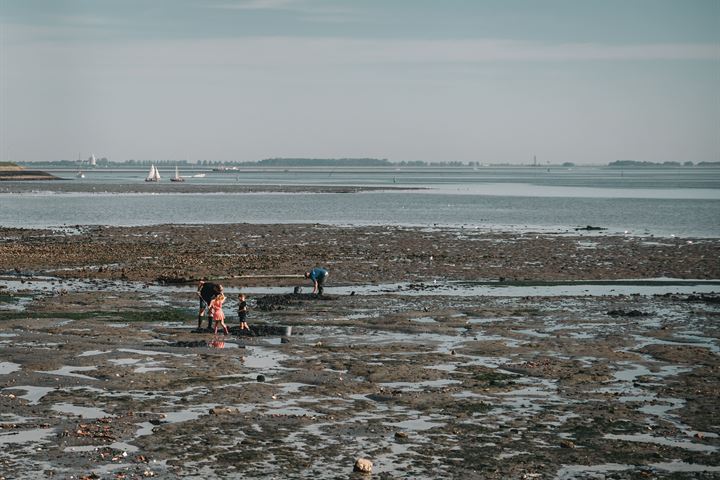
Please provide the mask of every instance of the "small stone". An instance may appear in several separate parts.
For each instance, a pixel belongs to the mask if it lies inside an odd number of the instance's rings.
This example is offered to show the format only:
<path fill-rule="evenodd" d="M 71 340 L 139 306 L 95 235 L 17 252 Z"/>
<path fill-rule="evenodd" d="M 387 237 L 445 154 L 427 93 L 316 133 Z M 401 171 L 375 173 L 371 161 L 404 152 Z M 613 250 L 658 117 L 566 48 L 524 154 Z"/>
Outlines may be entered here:
<path fill-rule="evenodd" d="M 362 458 L 358 458 L 355 462 L 354 466 L 353 471 L 365 473 L 371 473 L 373 464 L 369 459 Z"/>
<path fill-rule="evenodd" d="M 261 374 L 259 374 L 256 378 L 258 382 L 265 382 L 265 376 Z"/>
<path fill-rule="evenodd" d="M 406 432 L 398 431 L 400 432 L 396 432 L 394 436 L 399 439 L 404 439 L 408 437 L 408 435 Z"/>
<path fill-rule="evenodd" d="M 209 410 L 210 414 L 217 415 L 228 414 L 239 413 L 239 410 L 237 408 L 221 407 L 214 407 Z"/>
<path fill-rule="evenodd" d="M 571 441 L 566 439 L 560 442 L 560 446 L 563 448 L 566 448 L 571 449 L 575 448 L 575 444 Z"/>

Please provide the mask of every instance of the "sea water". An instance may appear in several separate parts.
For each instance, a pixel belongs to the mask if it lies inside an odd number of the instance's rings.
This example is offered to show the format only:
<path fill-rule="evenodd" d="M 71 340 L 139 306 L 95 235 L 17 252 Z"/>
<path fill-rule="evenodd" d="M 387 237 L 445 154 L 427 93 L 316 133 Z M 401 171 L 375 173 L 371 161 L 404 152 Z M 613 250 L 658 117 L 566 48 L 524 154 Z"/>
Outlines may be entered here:
<path fill-rule="evenodd" d="M 314 223 L 344 225 L 378 225 L 447 226 L 515 231 L 568 232 L 589 225 L 606 228 L 608 233 L 689 237 L 720 237 L 720 168 L 637 168 L 632 170 L 602 167 L 546 168 L 511 167 L 437 168 L 342 168 L 244 169 L 222 172 L 198 169 L 181 172 L 188 180 L 182 184 L 184 193 L 171 192 L 168 170 L 157 190 L 144 182 L 144 171 L 127 169 L 87 171 L 85 179 L 74 179 L 71 171 L 52 172 L 69 179 L 51 183 L 34 182 L 32 192 L 25 189 L 19 193 L 0 193 L 0 227 L 47 227 L 102 224 L 123 226 L 171 223 L 185 224 L 240 223 Z M 378 190 L 347 193 L 204 193 L 192 191 L 195 185 L 235 185 L 334 187 L 341 186 L 372 187 Z M 114 191 L 126 185 L 128 193 L 104 193 L 110 185 Z M 72 191 L 74 185 L 83 185 L 92 191 L 80 193 Z M 142 193 L 131 193 L 138 185 L 142 185 Z M 67 184 L 69 192 L 56 188 Z M 3 189 L 13 191 L 9 182 Z M 190 177 L 203 172 L 205 177 Z"/>

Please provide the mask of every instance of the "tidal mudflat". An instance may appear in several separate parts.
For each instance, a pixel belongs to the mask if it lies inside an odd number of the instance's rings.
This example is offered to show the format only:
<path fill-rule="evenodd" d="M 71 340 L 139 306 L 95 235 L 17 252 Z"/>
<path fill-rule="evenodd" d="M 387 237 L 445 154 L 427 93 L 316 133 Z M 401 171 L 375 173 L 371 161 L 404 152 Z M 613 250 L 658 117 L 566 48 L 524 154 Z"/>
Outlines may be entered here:
<path fill-rule="evenodd" d="M 0 476 L 7 478 L 369 478 L 352 470 L 357 457 L 373 461 L 372 478 L 716 478 L 720 475 L 718 391 L 719 241 L 714 239 L 654 239 L 595 235 L 571 236 L 384 227 L 348 228 L 307 225 L 221 225 L 0 231 L 0 347 Z M 222 279 L 230 293 L 248 292 L 251 302 L 250 325 L 290 327 L 288 336 L 228 336 L 222 348 L 210 348 L 211 333 L 196 332 L 194 280 L 202 275 Z M 311 296 L 302 278 L 286 277 L 318 263 L 332 271 L 324 296 Z M 232 326 L 233 301 L 227 307 Z"/>

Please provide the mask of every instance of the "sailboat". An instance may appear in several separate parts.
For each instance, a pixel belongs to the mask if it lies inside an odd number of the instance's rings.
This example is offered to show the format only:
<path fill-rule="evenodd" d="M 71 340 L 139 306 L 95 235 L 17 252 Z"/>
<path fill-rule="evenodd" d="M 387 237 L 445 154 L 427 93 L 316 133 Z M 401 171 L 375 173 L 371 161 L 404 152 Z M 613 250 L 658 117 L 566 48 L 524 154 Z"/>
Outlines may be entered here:
<path fill-rule="evenodd" d="M 147 177 L 145 180 L 147 182 L 159 182 L 160 178 L 160 175 L 158 169 L 153 165 L 151 165 L 151 167 Z"/>
<path fill-rule="evenodd" d="M 175 176 L 169 179 L 173 182 L 184 182 L 185 180 L 183 177 L 179 176 L 178 169 L 177 165 L 175 168 Z"/>

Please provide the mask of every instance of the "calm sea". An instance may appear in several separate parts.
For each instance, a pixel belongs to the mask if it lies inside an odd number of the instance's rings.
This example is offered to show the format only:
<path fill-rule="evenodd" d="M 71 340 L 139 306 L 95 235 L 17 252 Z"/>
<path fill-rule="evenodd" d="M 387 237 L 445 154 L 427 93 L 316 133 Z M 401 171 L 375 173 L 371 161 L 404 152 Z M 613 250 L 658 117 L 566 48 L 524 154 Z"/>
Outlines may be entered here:
<path fill-rule="evenodd" d="M 144 183 L 146 170 L 88 170 L 83 179 L 75 178 L 75 171 L 50 171 L 66 179 L 52 185 L 88 184 L 94 193 L 75 193 L 48 191 L 48 183 L 36 182 L 32 192 L 0 194 L 0 225 L 7 227 L 48 227 L 99 224 L 128 226 L 170 223 L 202 224 L 225 223 L 315 223 L 345 225 L 380 225 L 449 226 L 514 231 L 569 232 L 588 225 L 607 228 L 610 233 L 626 232 L 635 235 L 698 237 L 720 237 L 720 168 L 663 168 L 619 169 L 602 167 L 546 168 L 514 167 L 458 168 L 334 168 L 242 169 L 237 171 L 215 172 L 204 169 L 186 169 L 179 172 L 187 179 L 182 188 L 190 188 L 190 193 L 157 193 Z M 423 188 L 419 190 L 385 190 L 354 193 L 192 193 L 192 185 L 225 185 L 229 184 L 252 185 L 364 186 Z M 107 185 L 141 185 L 151 189 L 144 193 L 104 193 Z M 160 168 L 163 184 L 167 184 L 175 169 Z M 10 182 L 0 186 L 12 190 Z"/>

